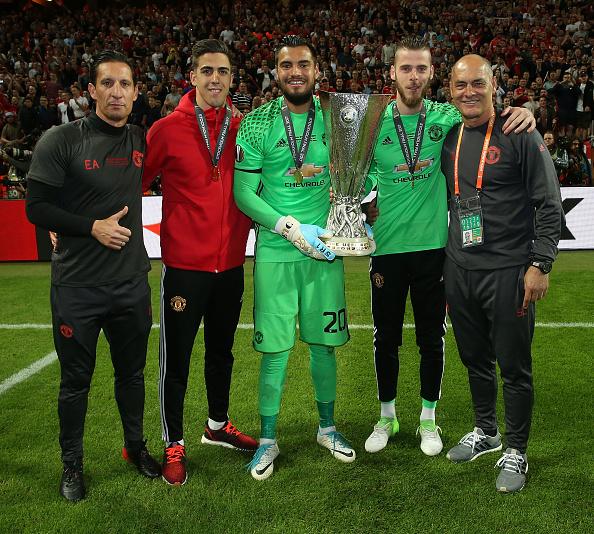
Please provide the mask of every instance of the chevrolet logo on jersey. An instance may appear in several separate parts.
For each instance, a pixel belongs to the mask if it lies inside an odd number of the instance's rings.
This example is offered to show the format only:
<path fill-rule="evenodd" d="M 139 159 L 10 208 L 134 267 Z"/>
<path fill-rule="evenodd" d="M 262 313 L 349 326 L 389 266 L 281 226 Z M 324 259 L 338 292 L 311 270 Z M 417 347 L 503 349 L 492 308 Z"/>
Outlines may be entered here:
<path fill-rule="evenodd" d="M 303 178 L 312 178 L 319 174 L 323 172 L 326 166 L 319 166 L 312 164 L 305 164 L 301 167 L 301 171 Z M 296 171 L 296 167 L 290 167 L 285 175 L 286 176 L 293 176 L 294 172 Z"/>
<path fill-rule="evenodd" d="M 434 158 L 418 161 L 415 167 L 415 172 L 418 172 L 429 167 L 433 165 L 434 161 Z M 409 172 L 408 164 L 404 163 L 395 166 L 393 171 L 394 173 L 403 172 Z"/>

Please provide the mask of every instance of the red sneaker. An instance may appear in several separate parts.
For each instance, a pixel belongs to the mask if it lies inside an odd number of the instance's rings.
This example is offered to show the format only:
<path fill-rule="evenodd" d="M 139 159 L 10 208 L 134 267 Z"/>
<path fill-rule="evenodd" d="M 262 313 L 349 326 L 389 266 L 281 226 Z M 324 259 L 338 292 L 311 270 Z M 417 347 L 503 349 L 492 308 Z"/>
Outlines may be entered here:
<path fill-rule="evenodd" d="M 249 451 L 255 451 L 258 447 L 258 442 L 250 436 L 241 432 L 228 420 L 220 430 L 213 430 L 209 428 L 208 423 L 205 424 L 205 431 L 200 441 L 204 444 L 215 445 Z"/>
<path fill-rule="evenodd" d="M 162 474 L 162 479 L 170 485 L 184 485 L 187 479 L 185 447 L 176 442 L 175 442 L 170 446 L 165 448 L 163 461 Z"/>

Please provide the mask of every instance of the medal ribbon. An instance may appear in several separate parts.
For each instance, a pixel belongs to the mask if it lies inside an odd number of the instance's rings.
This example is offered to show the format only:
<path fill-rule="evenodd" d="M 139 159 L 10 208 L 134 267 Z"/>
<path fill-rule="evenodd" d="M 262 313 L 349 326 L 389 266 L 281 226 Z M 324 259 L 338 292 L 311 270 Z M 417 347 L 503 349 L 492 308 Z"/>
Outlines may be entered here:
<path fill-rule="evenodd" d="M 482 185 L 485 163 L 487 154 L 495 120 L 495 114 L 493 113 L 490 117 L 482 149 L 477 175 L 476 188 L 479 193 L 482 189 Z M 456 197 L 460 198 L 459 183 L 459 156 L 463 134 L 464 128 L 464 123 L 462 123 L 460 127 L 457 143 L 454 162 L 454 192 Z"/>
<path fill-rule="evenodd" d="M 414 150 L 412 156 L 411 154 L 406 132 L 401 117 L 401 115 L 395 102 L 393 109 L 393 119 L 400 145 L 411 176 L 413 187 L 414 185 L 414 174 L 420 155 L 422 141 L 426 120 L 426 109 L 424 103 L 422 104 L 415 132 L 414 143 Z"/>
<path fill-rule="evenodd" d="M 225 116 L 217 140 L 217 141 L 213 155 L 208 129 L 206 117 L 203 110 L 199 106 L 195 106 L 195 112 L 200 132 L 204 140 L 210 155 L 213 167 L 213 177 L 215 176 L 214 172 L 217 168 L 225 145 L 228 137 L 232 115 L 231 111 L 227 106 Z M 215 175 L 218 176 L 218 171 Z"/>
<path fill-rule="evenodd" d="M 308 114 L 299 149 L 297 147 L 296 137 L 289 110 L 285 100 L 283 100 L 283 104 L 281 110 L 284 126 L 292 156 L 297 170 L 301 169 L 307 153 L 311 138 L 315 119 L 315 109 L 313 101 L 308 111 Z"/>

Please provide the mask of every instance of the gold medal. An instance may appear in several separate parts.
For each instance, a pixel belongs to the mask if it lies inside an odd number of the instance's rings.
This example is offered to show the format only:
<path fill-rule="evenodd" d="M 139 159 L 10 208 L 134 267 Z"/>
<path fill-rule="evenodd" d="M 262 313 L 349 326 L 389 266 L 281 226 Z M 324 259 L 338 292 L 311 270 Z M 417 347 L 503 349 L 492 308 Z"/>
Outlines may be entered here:
<path fill-rule="evenodd" d="M 298 184 L 301 184 L 303 180 L 303 176 L 302 173 L 300 169 L 296 169 L 293 174 L 293 176 Z"/>

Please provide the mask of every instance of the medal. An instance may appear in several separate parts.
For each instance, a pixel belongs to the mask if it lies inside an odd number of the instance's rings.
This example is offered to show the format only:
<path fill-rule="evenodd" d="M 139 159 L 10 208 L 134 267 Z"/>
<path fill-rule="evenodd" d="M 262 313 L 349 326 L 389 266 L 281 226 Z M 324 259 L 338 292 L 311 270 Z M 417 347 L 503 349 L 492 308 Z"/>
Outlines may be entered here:
<path fill-rule="evenodd" d="M 220 178 L 220 171 L 218 167 L 219 162 L 228 137 L 232 115 L 231 110 L 227 108 L 214 151 L 214 154 L 211 146 L 207 123 L 205 115 L 203 111 L 199 106 L 195 106 L 195 113 L 199 129 L 211 157 L 212 166 L 211 177 L 212 181 L 218 181 Z"/>
<path fill-rule="evenodd" d="M 420 111 L 415 132 L 413 152 L 411 155 L 406 132 L 398 109 L 396 103 L 394 103 L 393 110 L 393 119 L 396 131 L 405 161 L 408 167 L 410 176 L 411 189 L 414 189 L 415 178 L 414 173 L 417 167 L 421 151 L 422 142 L 426 119 L 426 110 L 424 102 Z"/>
<path fill-rule="evenodd" d="M 311 138 L 315 119 L 315 108 L 313 102 L 310 106 L 306 122 L 301 141 L 300 148 L 297 147 L 297 141 L 290 114 L 287 104 L 284 101 L 281 112 L 289 146 L 295 165 L 295 169 L 293 172 L 293 176 L 297 184 L 301 184 L 303 180 L 303 176 L 301 169 L 305 159 Z"/>

